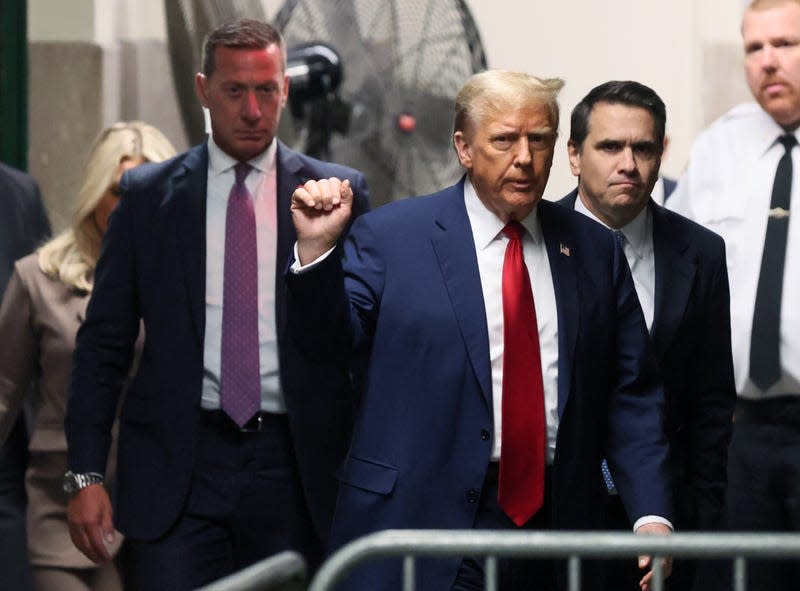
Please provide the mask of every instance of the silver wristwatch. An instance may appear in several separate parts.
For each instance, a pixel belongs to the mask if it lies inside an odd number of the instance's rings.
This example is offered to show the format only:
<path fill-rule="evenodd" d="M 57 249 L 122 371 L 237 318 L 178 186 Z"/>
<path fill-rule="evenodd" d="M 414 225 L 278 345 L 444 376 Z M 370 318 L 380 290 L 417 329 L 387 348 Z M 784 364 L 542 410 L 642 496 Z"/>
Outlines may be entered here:
<path fill-rule="evenodd" d="M 72 495 L 76 493 L 80 490 L 94 484 L 102 484 L 104 481 L 104 477 L 102 474 L 94 472 L 81 473 L 77 474 L 70 470 L 66 472 L 64 476 L 63 489 L 68 495 Z"/>

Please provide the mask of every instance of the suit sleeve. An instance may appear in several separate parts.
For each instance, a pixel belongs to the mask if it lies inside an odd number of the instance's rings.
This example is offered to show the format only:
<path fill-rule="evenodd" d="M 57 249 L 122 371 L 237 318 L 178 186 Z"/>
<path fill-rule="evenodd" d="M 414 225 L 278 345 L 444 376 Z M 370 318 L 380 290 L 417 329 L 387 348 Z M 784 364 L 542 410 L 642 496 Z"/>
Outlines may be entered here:
<path fill-rule="evenodd" d="M 111 440 L 111 429 L 114 421 L 119 397 L 131 366 L 140 318 L 135 277 L 135 241 L 133 204 L 145 197 L 133 195 L 127 184 L 125 174 L 121 184 L 124 196 L 116 210 L 112 213 L 95 273 L 94 285 L 85 320 L 78 332 L 72 373 L 70 381 L 65 426 L 69 450 L 68 461 L 70 469 L 76 472 L 104 472 Z"/>
<path fill-rule="evenodd" d="M 383 285 L 384 265 L 376 246 L 376 241 L 367 217 L 356 220 L 343 245 L 338 245 L 333 253 L 310 271 L 300 274 L 287 273 L 288 300 L 287 309 L 290 335 L 304 354 L 313 359 L 334 359 L 346 364 L 354 352 L 368 350 L 377 317 Z"/>
<path fill-rule="evenodd" d="M 29 204 L 27 219 L 29 229 L 28 234 L 34 247 L 44 242 L 51 234 L 51 227 L 40 191 L 38 185 L 34 182 L 32 197 Z"/>
<path fill-rule="evenodd" d="M 352 219 L 355 220 L 359 216 L 369 211 L 370 207 L 369 203 L 370 195 L 366 180 L 363 174 L 359 172 L 355 176 L 353 184 L 354 200 L 352 210 Z"/>
<path fill-rule="evenodd" d="M 668 446 L 666 437 L 664 416 L 665 404 L 663 388 L 659 380 L 642 311 L 635 290 L 632 278 L 621 249 L 617 247 L 615 251 L 614 273 L 617 304 L 617 379 L 610 403 L 607 457 L 618 489 L 631 522 L 647 515 L 656 515 L 673 521 L 671 484 L 667 467 Z"/>
<path fill-rule="evenodd" d="M 689 399 L 693 405 L 689 413 L 688 433 L 689 443 L 687 448 L 693 451 L 688 455 L 690 484 L 695 502 L 698 529 L 711 530 L 720 528 L 726 482 L 727 450 L 733 428 L 732 419 L 736 398 L 731 347 L 730 308 L 729 288 L 724 244 L 721 238 L 714 257 L 709 257 L 713 262 L 706 299 L 704 324 L 690 358 L 692 360 L 687 381 L 692 389 Z"/>
<path fill-rule="evenodd" d="M 4 344 L 0 349 L 0 446 L 4 443 L 13 428 L 34 375 L 38 356 L 38 344 L 33 325 L 33 308 L 30 294 L 17 269 L 15 269 L 10 280 L 0 308 L 0 331 Z"/>

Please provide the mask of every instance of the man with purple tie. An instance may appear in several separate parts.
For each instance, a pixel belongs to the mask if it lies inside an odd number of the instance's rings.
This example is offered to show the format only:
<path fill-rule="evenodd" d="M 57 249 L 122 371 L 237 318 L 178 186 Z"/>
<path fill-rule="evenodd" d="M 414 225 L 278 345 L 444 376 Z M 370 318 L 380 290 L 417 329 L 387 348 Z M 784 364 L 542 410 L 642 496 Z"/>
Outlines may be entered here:
<path fill-rule="evenodd" d="M 367 209 L 368 190 L 361 172 L 312 159 L 289 149 L 274 137 L 289 92 L 284 41 L 274 27 L 258 21 L 242 20 L 213 30 L 204 43 L 203 71 L 196 76 L 196 93 L 210 115 L 212 133 L 208 141 L 169 161 L 137 168 L 122 178 L 123 199 L 112 217 L 97 269 L 92 300 L 78 338 L 66 423 L 70 470 L 66 476 L 72 539 L 95 562 L 109 559 L 104 547 L 115 526 L 127 536 L 139 589 L 193 589 L 287 548 L 303 553 L 313 569 L 319 563 L 332 516 L 336 486 L 333 472 L 346 450 L 352 417 L 349 375 L 342 366 L 322 361 L 309 368 L 294 352 L 286 334 L 282 274 L 295 238 L 289 208 L 292 191 L 307 180 L 337 175 L 350 180 L 356 194 L 356 214 Z M 102 481 L 115 414 L 141 323 L 146 337 L 138 372 L 121 406 L 116 504 L 114 511 Z M 314 396 L 321 382 L 335 393 L 330 397 Z"/>

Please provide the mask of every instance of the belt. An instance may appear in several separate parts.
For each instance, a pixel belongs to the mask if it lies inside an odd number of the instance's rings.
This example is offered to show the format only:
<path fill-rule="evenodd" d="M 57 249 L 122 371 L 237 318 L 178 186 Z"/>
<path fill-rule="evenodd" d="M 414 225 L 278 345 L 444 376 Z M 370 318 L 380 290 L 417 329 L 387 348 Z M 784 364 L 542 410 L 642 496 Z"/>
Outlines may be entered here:
<path fill-rule="evenodd" d="M 785 395 L 777 397 L 759 400 L 738 398 L 734 415 L 736 422 L 760 424 L 770 424 L 800 428 L 800 395 Z"/>
<path fill-rule="evenodd" d="M 257 413 L 246 423 L 241 427 L 231 419 L 229 415 L 221 410 L 201 410 L 201 421 L 203 425 L 211 426 L 225 430 L 241 432 L 242 433 L 253 433 L 260 432 L 267 429 L 270 425 L 275 426 L 288 424 L 288 420 L 285 414 L 269 413 L 261 411 Z"/>

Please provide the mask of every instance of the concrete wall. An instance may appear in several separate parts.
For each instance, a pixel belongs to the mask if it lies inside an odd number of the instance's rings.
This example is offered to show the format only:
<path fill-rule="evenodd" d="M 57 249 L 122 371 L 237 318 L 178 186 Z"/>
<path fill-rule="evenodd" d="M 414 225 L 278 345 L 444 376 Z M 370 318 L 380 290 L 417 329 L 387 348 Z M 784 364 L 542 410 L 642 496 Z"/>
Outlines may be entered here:
<path fill-rule="evenodd" d="M 118 120 L 142 119 L 160 128 L 179 150 L 187 148 L 187 144 L 178 109 L 167 48 L 163 3 L 159 0 L 29 0 L 29 48 L 30 82 L 29 131 L 29 170 L 39 182 L 49 209 L 54 228 L 58 230 L 69 224 L 83 172 L 84 160 L 94 138 L 103 128 Z"/>
<path fill-rule="evenodd" d="M 707 124 L 731 106 L 749 98 L 741 70 L 742 57 L 739 27 L 744 0 L 560 0 L 466 0 L 478 25 L 490 67 L 527 70 L 541 76 L 560 76 L 568 82 L 561 96 L 561 133 L 547 197 L 558 198 L 575 185 L 566 162 L 566 141 L 570 108 L 593 86 L 610 79 L 636 79 L 653 87 L 667 103 L 671 150 L 663 171 L 677 177 L 684 167 L 693 138 Z M 58 228 L 68 222 L 84 156 L 95 133 L 117 119 L 143 119 L 160 127 L 180 149 L 187 145 L 177 108 L 166 42 L 166 29 L 163 0 L 29 0 L 29 35 L 31 52 L 30 157 L 31 172 L 39 179 Z M 282 3 L 278 0 L 263 0 L 266 14 L 273 15 Z"/>

